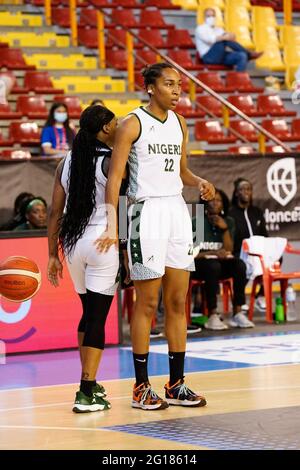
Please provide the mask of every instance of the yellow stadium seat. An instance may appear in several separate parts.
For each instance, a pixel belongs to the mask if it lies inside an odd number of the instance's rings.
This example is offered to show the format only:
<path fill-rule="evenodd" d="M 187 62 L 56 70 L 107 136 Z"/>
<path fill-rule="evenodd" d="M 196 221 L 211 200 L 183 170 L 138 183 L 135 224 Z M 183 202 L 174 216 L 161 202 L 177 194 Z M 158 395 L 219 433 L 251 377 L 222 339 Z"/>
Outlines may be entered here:
<path fill-rule="evenodd" d="M 197 24 L 202 24 L 204 21 L 204 10 L 207 8 L 212 8 L 209 1 L 206 6 L 205 2 L 201 2 L 201 7 L 198 8 L 197 15 Z M 216 26 L 223 28 L 224 28 L 224 21 L 223 17 L 222 12 L 218 7 L 214 7 L 214 9 L 216 13 Z"/>
<path fill-rule="evenodd" d="M 58 54 L 47 54 L 36 54 L 30 55 L 24 54 L 25 59 L 29 65 L 34 65 L 40 69 L 82 69 L 87 69 L 89 70 L 97 68 L 97 59 L 94 57 L 86 57 L 81 54 L 72 54 L 65 56 Z"/>
<path fill-rule="evenodd" d="M 42 26 L 43 22 L 42 20 L 42 16 L 37 15 L 23 14 L 19 12 L 14 13 L 8 12 L 0 12 L 0 26 L 34 26 L 32 27 L 37 26 L 37 27 Z"/>
<path fill-rule="evenodd" d="M 36 47 L 38 44 L 38 47 L 69 47 L 70 41 L 68 36 L 59 36 L 54 33 L 44 33 L 40 34 L 30 33 L 21 31 L 19 32 L 14 32 L 0 33 L 0 40 L 4 42 L 8 42 L 11 47 Z"/>
<path fill-rule="evenodd" d="M 285 83 L 288 89 L 292 90 L 295 89 L 295 84 L 296 80 L 295 75 L 299 67 L 299 63 L 298 65 L 288 65 L 286 66 Z"/>
<path fill-rule="evenodd" d="M 248 28 L 252 28 L 252 25 L 250 16 L 248 11 L 245 7 L 237 5 L 235 7 L 234 5 L 231 7 L 227 7 L 226 11 L 225 12 L 225 17 L 226 29 L 229 30 L 229 28 L 233 25 L 240 25 L 245 26 Z"/>
<path fill-rule="evenodd" d="M 123 117 L 134 110 L 136 108 L 140 106 L 141 106 L 142 102 L 139 100 L 129 100 L 125 102 L 124 102 L 117 100 L 106 100 L 105 98 L 105 106 L 106 106 L 114 112 L 117 117 Z"/>
<path fill-rule="evenodd" d="M 260 25 L 268 26 L 272 26 L 278 29 L 278 26 L 276 18 L 274 11 L 271 7 L 267 7 L 255 6 L 252 9 L 252 18 L 253 24 Z"/>
<path fill-rule="evenodd" d="M 197 10 L 198 8 L 198 0 L 172 0 L 172 2 L 174 5 L 182 7 L 183 9 L 190 10 Z"/>
<path fill-rule="evenodd" d="M 68 76 L 66 77 L 62 77 L 58 79 L 53 79 L 53 83 L 55 87 L 64 89 L 65 93 L 91 93 L 118 92 L 125 92 L 125 84 L 124 80 L 115 79 L 115 81 L 109 77 L 103 76 L 98 77 L 94 79 L 87 76 Z"/>
<path fill-rule="evenodd" d="M 300 65 L 300 44 L 296 45 L 294 44 L 290 44 L 284 47 L 284 60 L 286 64 L 287 65 L 291 66 L 292 65 Z"/>
<path fill-rule="evenodd" d="M 239 6 L 246 8 L 247 10 L 251 10 L 251 4 L 250 0 L 227 0 L 226 2 L 226 6 L 227 8 L 230 7 L 230 9 L 233 5 L 234 7 Z"/>
<path fill-rule="evenodd" d="M 0 5 L 22 5 L 24 3 L 23 0 L 0 0 Z"/>
<path fill-rule="evenodd" d="M 233 28 L 228 28 L 228 31 L 234 33 L 236 36 L 236 41 L 241 44 L 241 45 L 247 49 L 254 49 L 254 44 L 252 40 L 250 32 L 248 27 L 243 25 L 236 24 Z"/>
<path fill-rule="evenodd" d="M 273 71 L 283 71 L 285 70 L 285 66 L 283 62 L 279 48 L 277 46 L 265 45 L 264 52 L 264 54 L 257 60 L 256 61 L 256 67 L 258 68 L 262 68 L 269 69 Z"/>
<path fill-rule="evenodd" d="M 285 46 L 292 44 L 296 44 L 294 45 L 300 44 L 300 26 L 290 26 L 284 25 L 280 27 L 280 36 L 282 45 Z"/>
<path fill-rule="evenodd" d="M 280 43 L 279 38 L 277 33 L 277 29 L 273 26 L 266 26 L 263 24 L 258 25 L 256 24 L 253 29 L 253 37 L 255 45 L 257 50 L 264 50 L 266 44 L 271 45 L 275 47 L 280 47 Z"/>

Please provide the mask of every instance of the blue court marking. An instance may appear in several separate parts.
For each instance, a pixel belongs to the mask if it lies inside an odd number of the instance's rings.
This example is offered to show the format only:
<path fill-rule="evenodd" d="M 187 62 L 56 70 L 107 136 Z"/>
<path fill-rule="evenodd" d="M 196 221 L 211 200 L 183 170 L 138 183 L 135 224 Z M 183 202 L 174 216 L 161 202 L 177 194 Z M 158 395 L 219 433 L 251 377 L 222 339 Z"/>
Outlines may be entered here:
<path fill-rule="evenodd" d="M 76 383 L 80 380 L 81 370 L 78 351 L 63 351 L 59 352 L 40 353 L 8 356 L 5 364 L 0 364 L 0 390 L 16 388 Z M 297 349 L 283 343 L 292 334 L 300 334 L 296 332 L 284 332 L 252 334 L 240 336 L 221 336 L 209 338 L 198 338 L 188 339 L 185 373 L 194 372 L 202 372 L 240 368 L 255 367 L 255 365 L 249 358 L 256 355 L 256 348 L 251 353 L 251 343 L 250 338 L 269 337 L 277 338 L 281 336 L 283 340 L 280 351 L 285 351 L 297 355 Z M 107 380 L 133 378 L 134 376 L 131 348 L 119 347 L 110 347 L 105 350 L 98 375 L 98 380 Z M 215 351 L 215 358 L 203 357 L 188 357 L 193 353 L 192 349 L 198 346 L 200 350 L 206 344 L 208 349 L 213 346 L 215 341 L 225 341 L 229 340 L 235 344 L 235 340 L 246 339 L 245 345 L 241 347 L 236 342 L 236 350 L 240 349 L 241 354 L 247 352 L 249 361 L 235 360 L 228 357 L 233 346 L 228 343 L 228 348 L 223 346 L 219 353 Z M 149 356 L 149 375 L 167 375 L 169 371 L 166 342 L 154 342 L 150 345 L 155 349 L 158 345 L 163 347 L 159 352 L 151 352 Z M 270 345 L 269 350 L 276 352 L 276 345 Z"/>
<path fill-rule="evenodd" d="M 183 418 L 148 422 L 114 426 L 98 429 L 109 429 L 115 431 L 141 436 L 170 441 L 178 442 L 182 444 L 203 447 L 220 450 L 260 450 L 264 449 L 277 450 L 295 450 L 299 449 L 300 443 L 299 439 L 292 439 L 269 435 L 262 430 L 261 432 L 254 430 L 248 433 L 238 428 L 233 430 L 217 422 L 214 424 L 214 416 L 210 417 L 214 425 L 207 425 L 208 418 L 190 416 L 189 418 Z M 230 413 L 226 416 L 230 421 L 230 417 L 235 415 Z"/>

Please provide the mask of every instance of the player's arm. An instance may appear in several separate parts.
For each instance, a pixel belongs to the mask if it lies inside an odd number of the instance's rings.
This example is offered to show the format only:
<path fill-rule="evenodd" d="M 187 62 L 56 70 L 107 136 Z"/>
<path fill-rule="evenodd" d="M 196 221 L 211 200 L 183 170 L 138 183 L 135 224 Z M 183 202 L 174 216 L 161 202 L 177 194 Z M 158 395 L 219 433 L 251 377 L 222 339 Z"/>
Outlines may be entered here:
<path fill-rule="evenodd" d="M 59 259 L 58 252 L 59 223 L 63 213 L 66 197 L 64 190 L 61 184 L 61 177 L 64 161 L 63 159 L 59 164 L 56 171 L 52 199 L 51 209 L 48 222 L 48 241 L 49 255 L 48 268 L 47 272 L 49 281 L 55 286 L 58 286 L 58 274 L 62 279 L 62 265 Z"/>
<path fill-rule="evenodd" d="M 117 129 L 114 146 L 111 159 L 106 187 L 105 199 L 107 211 L 107 229 L 105 234 L 101 237 L 95 243 L 100 251 L 107 251 L 110 247 L 112 245 L 118 242 L 117 210 L 121 183 L 126 170 L 126 165 L 131 147 L 133 143 L 138 137 L 140 133 L 140 124 L 138 118 L 134 115 L 130 115 L 121 122 Z"/>
<path fill-rule="evenodd" d="M 180 165 L 180 176 L 182 180 L 184 185 L 198 188 L 200 192 L 202 199 L 206 200 L 210 200 L 214 198 L 215 194 L 215 189 L 213 185 L 206 180 L 194 174 L 187 166 L 187 154 L 186 150 L 187 134 L 187 127 L 185 119 L 178 114 L 183 132 L 183 137 L 181 158 Z"/>

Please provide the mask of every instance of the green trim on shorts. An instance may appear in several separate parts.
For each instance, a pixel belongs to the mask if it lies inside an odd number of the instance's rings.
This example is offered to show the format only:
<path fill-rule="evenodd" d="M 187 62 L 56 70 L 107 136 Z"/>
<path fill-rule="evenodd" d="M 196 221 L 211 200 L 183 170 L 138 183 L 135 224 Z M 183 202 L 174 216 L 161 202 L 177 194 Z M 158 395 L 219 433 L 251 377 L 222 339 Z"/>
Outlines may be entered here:
<path fill-rule="evenodd" d="M 136 263 L 138 263 L 143 264 L 143 260 L 141 247 L 140 234 L 140 222 L 142 210 L 144 205 L 144 201 L 143 201 L 133 205 L 133 207 L 132 211 L 135 215 L 131 217 L 131 229 L 133 224 L 138 235 L 134 240 L 130 235 L 130 251 L 132 266 Z"/>

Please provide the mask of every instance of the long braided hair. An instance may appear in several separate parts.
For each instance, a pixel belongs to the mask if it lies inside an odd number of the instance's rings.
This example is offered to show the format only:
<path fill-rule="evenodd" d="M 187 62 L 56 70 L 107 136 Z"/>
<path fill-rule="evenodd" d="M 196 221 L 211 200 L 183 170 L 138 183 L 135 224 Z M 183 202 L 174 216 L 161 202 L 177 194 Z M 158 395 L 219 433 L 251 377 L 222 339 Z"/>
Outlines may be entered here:
<path fill-rule="evenodd" d="M 68 197 L 64 215 L 63 216 L 61 222 L 59 238 L 60 244 L 65 253 L 70 253 L 79 239 L 81 238 L 88 224 L 90 218 L 95 208 L 96 184 L 96 178 L 95 174 L 96 170 L 97 156 L 96 148 L 100 146 L 96 136 L 103 128 L 107 124 L 115 117 L 114 113 L 105 107 L 98 105 L 96 106 L 90 106 L 83 111 L 80 118 L 80 128 L 74 140 L 72 149 L 71 160 L 68 183 Z"/>

